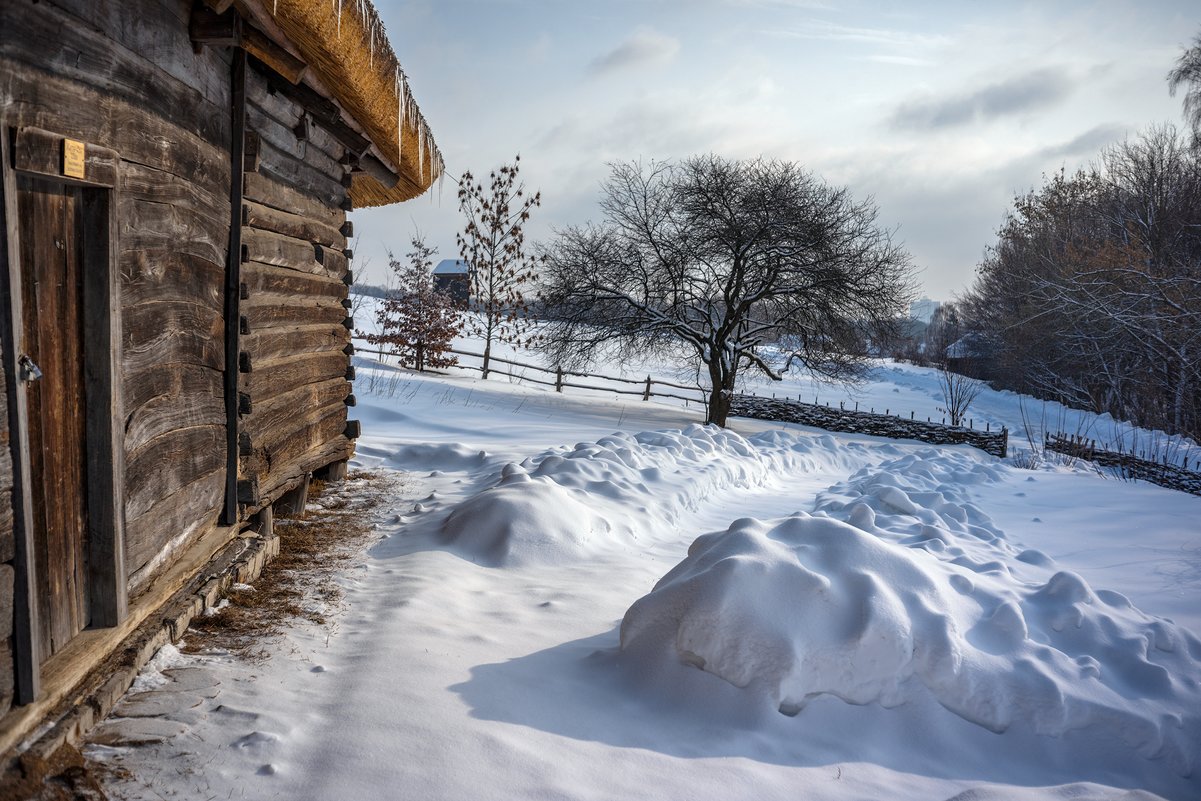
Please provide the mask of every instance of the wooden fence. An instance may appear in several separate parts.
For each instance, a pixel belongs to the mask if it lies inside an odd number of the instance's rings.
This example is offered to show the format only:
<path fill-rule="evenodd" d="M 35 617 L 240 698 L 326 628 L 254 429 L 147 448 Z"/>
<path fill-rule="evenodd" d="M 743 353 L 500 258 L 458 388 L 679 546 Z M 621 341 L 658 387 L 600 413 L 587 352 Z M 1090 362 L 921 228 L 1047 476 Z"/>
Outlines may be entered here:
<path fill-rule="evenodd" d="M 707 409 L 706 391 L 701 388 L 665 381 L 648 375 L 643 379 L 637 379 L 565 370 L 561 368 L 550 368 L 494 356 L 489 357 L 488 373 L 554 388 L 556 392 L 562 392 L 564 388 L 591 390 L 638 397 L 647 402 L 653 397 L 677 399 L 689 404 L 695 403 Z M 454 368 L 482 373 L 483 354 L 465 350 L 452 348 L 448 351 L 457 356 L 479 359 L 479 364 L 457 363 Z M 356 353 L 364 353 L 394 358 L 396 353 L 362 347 L 356 343 Z M 593 383 L 580 383 L 573 379 L 585 379 L 608 382 L 610 386 Z M 520 372 L 505 368 L 518 368 Z"/>
<path fill-rule="evenodd" d="M 882 414 L 846 409 L 841 405 L 837 408 L 785 399 L 769 398 L 739 394 L 732 398 L 731 415 L 777 421 L 792 422 L 833 431 L 865 434 L 900 439 L 913 439 L 934 444 L 968 444 L 1001 458 L 1006 457 L 1008 434 L 1005 428 L 993 433 L 988 424 L 983 432 L 972 427 L 955 426 L 917 420 L 912 412 L 908 420 L 900 415 Z"/>
<path fill-rule="evenodd" d="M 1061 433 L 1045 436 L 1044 449 L 1093 462 L 1100 466 L 1114 469 L 1122 478 L 1143 480 L 1165 487 L 1201 496 L 1201 472 L 1189 470 L 1187 458 L 1182 466 L 1142 458 L 1130 453 L 1112 451 L 1097 447 L 1096 441 L 1079 436 Z"/>
<path fill-rule="evenodd" d="M 846 409 L 840 404 L 838 409 L 796 401 L 737 394 L 732 398 L 731 415 L 749 418 L 798 423 L 827 430 L 923 441 L 933 444 L 969 444 L 1003 458 L 1007 451 L 1008 430 L 992 432 L 987 424 L 983 431 L 971 427 L 953 426 L 911 418 L 862 411 Z M 707 393 L 703 388 L 665 381 L 648 375 L 644 380 L 550 368 L 495 356 L 489 356 L 489 373 L 553 388 L 560 393 L 565 387 L 641 397 L 644 402 L 656 397 L 677 399 L 707 408 Z M 455 368 L 482 373 L 483 354 L 460 349 L 449 349 L 454 355 L 480 360 L 479 364 L 456 364 Z M 395 353 L 356 345 L 356 353 L 395 357 Z M 575 379 L 609 382 L 608 386 L 591 383 L 581 383 Z"/>

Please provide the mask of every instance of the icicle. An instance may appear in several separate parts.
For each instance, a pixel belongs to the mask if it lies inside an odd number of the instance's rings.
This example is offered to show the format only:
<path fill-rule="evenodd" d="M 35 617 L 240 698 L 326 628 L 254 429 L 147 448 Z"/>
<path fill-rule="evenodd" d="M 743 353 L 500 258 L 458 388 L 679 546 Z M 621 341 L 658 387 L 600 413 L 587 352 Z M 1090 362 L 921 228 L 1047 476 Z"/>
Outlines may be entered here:
<path fill-rule="evenodd" d="M 337 38 L 340 39 L 341 28 L 342 20 L 343 0 L 337 0 Z"/>
<path fill-rule="evenodd" d="M 402 166 L 403 160 L 403 141 L 405 121 L 408 99 L 407 80 L 402 71 L 397 67 L 396 77 L 398 101 L 398 160 L 397 164 L 398 168 Z"/>

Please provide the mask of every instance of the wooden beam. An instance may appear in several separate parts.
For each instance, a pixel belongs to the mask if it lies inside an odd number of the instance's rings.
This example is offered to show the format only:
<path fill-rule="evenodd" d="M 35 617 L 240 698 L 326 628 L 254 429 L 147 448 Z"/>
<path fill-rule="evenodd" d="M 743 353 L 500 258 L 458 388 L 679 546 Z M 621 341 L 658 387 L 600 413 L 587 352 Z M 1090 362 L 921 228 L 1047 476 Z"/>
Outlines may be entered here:
<path fill-rule="evenodd" d="M 94 188 L 84 191 L 83 218 L 84 245 L 83 282 L 85 386 L 87 401 L 85 413 L 87 452 L 86 459 L 89 610 L 91 627 L 114 627 L 126 618 L 128 606 L 127 574 L 125 559 L 125 469 L 126 423 L 122 397 L 122 299 L 117 200 L 111 190 Z"/>
<path fill-rule="evenodd" d="M 392 189 L 399 181 L 399 175 L 372 154 L 368 153 L 359 158 L 358 170 L 372 177 L 386 189 Z"/>
<path fill-rule="evenodd" d="M 241 46 L 243 35 L 243 20 L 235 11 L 231 11 L 227 8 L 220 11 L 197 4 L 193 8 L 189 21 L 189 37 L 195 46 Z"/>
<path fill-rule="evenodd" d="M 243 249 L 241 219 L 246 136 L 246 56 L 244 51 L 236 50 L 233 55 L 231 74 L 230 200 L 230 223 L 226 261 L 224 304 L 224 335 L 225 339 L 224 390 L 226 437 L 226 474 L 222 521 L 223 525 L 235 525 L 240 517 L 237 491 L 238 467 L 239 378 L 244 354 L 239 349 L 241 280 L 240 273 Z"/>
<path fill-rule="evenodd" d="M 265 75 L 268 82 L 268 89 L 286 96 L 310 114 L 313 121 L 322 126 L 351 152 L 360 156 L 367 151 L 371 144 L 370 140 L 356 131 L 343 121 L 340 107 L 335 103 L 303 83 L 291 83 L 267 71 Z"/>
<path fill-rule="evenodd" d="M 8 311 L 8 326 L 0 325 L 4 367 L 10 379 L 6 381 L 9 437 L 12 449 L 14 533 L 15 537 L 14 578 L 14 645 L 15 699 L 18 704 L 32 704 L 40 693 L 40 625 L 35 594 L 36 552 L 31 522 L 33 518 L 30 484 L 31 469 L 28 436 L 28 412 L 25 392 L 16 379 L 16 364 L 23 345 L 23 297 L 20 254 L 18 238 L 18 209 L 15 174 L 11 167 L 12 149 L 15 132 L 0 126 L 0 169 L 3 224 L 0 229 L 4 247 L 0 251 L 0 284 Z"/>
<path fill-rule="evenodd" d="M 244 200 L 242 222 L 246 225 L 342 250 L 346 245 L 346 239 L 336 227 L 314 219 L 268 207 L 252 201 Z"/>
<path fill-rule="evenodd" d="M 299 85 L 307 69 L 307 65 L 276 43 L 261 31 L 248 23 L 244 23 L 241 46 L 249 55 L 253 56 L 267 66 L 275 73 L 288 81 L 291 85 Z"/>
<path fill-rule="evenodd" d="M 117 183 L 117 177 L 119 157 L 115 151 L 88 143 L 80 143 L 84 149 L 83 176 L 69 176 L 64 173 L 64 150 L 68 139 L 62 135 L 32 127 L 23 127 L 16 130 L 11 163 L 19 171 L 40 174 L 73 185 L 114 187 Z"/>

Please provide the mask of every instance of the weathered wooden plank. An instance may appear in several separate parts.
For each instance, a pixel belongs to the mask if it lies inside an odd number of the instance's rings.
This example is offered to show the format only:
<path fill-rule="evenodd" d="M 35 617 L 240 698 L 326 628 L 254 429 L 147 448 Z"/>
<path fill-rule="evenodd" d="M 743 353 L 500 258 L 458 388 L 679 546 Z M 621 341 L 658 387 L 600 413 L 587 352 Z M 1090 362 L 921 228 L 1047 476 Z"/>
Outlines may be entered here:
<path fill-rule="evenodd" d="M 247 76 L 247 97 L 251 107 L 274 120 L 290 130 L 295 127 L 305 112 L 299 105 L 280 93 L 269 91 L 266 78 L 255 69 L 249 69 Z M 314 126 L 310 134 L 310 145 L 315 146 L 336 161 L 340 161 L 346 151 L 345 147 L 322 126 Z"/>
<path fill-rule="evenodd" d="M 344 376 L 350 358 L 339 352 L 318 352 L 254 365 L 254 370 L 243 376 L 241 390 L 250 396 L 255 404 L 298 387 Z"/>
<path fill-rule="evenodd" d="M 6 122 L 11 125 L 47 128 L 70 137 L 94 142 L 119 152 L 123 160 L 121 172 L 133 161 L 182 176 L 214 195 L 226 188 L 229 179 L 228 158 L 224 150 L 177 126 L 147 112 L 145 108 L 73 83 L 56 75 L 32 69 L 7 61 L 4 68 L 13 78 L 0 85 L 0 104 L 5 107 Z M 63 108 L 71 108 L 70 114 L 62 114 Z"/>
<path fill-rule="evenodd" d="M 274 329 L 252 330 L 249 336 L 242 337 L 241 345 L 244 350 L 252 354 L 254 358 L 262 362 L 278 359 L 286 356 L 320 352 L 334 352 L 341 353 L 350 341 L 350 332 L 340 324 L 335 325 L 307 326 Z"/>
<path fill-rule="evenodd" d="M 328 407 L 345 400 L 351 389 L 350 383 L 341 378 L 302 386 L 255 405 L 252 412 L 244 417 L 241 424 L 241 431 L 249 437 L 252 445 L 276 442 L 288 431 L 297 428 L 297 409 L 312 410 Z"/>
<path fill-rule="evenodd" d="M 339 399 L 323 407 L 306 410 L 306 414 L 268 430 L 252 433 L 250 437 L 250 453 L 239 460 L 240 476 L 258 475 L 261 480 L 278 466 L 291 463 L 310 450 L 343 433 L 345 427 L 347 412 L 345 405 Z"/>
<path fill-rule="evenodd" d="M 303 296 L 308 298 L 340 301 L 348 297 L 348 287 L 335 277 L 304 273 L 291 269 L 255 262 L 247 262 L 242 269 L 242 277 L 247 289 L 246 300 L 251 301 L 260 293 L 271 293 L 281 295 Z"/>
<path fill-rule="evenodd" d="M 323 127 L 353 154 L 360 155 L 366 151 L 371 143 L 367 138 L 352 128 L 343 120 L 340 107 L 332 101 L 305 84 L 290 84 L 273 74 L 267 73 L 266 78 L 270 89 L 284 95 L 304 109 L 312 120 Z"/>
<path fill-rule="evenodd" d="M 244 176 L 244 197 L 270 207 L 296 214 L 339 227 L 345 222 L 345 214 L 337 204 L 329 205 L 270 176 L 259 173 L 249 173 Z"/>
<path fill-rule="evenodd" d="M 261 142 L 259 173 L 269 175 L 311 196 L 324 206 L 340 208 L 348 197 L 348 190 L 340 181 L 331 178 L 319 170 L 296 158 L 265 140 Z"/>
<path fill-rule="evenodd" d="M 322 247 L 318 255 L 319 260 L 330 274 L 340 278 L 346 275 L 349 271 L 349 258 L 341 251 Z"/>
<path fill-rule="evenodd" d="M 190 303 L 212 309 L 219 313 L 222 307 L 222 290 L 224 278 L 224 267 L 207 259 L 190 254 L 161 251 L 127 251 L 121 254 L 120 265 L 122 274 L 121 305 L 130 307 L 149 302 L 167 302 Z"/>
<path fill-rule="evenodd" d="M 257 262 L 284 267 L 303 272 L 323 275 L 327 274 L 326 268 L 317 260 L 315 246 L 309 242 L 280 234 L 246 227 L 242 232 L 243 262 Z"/>
<path fill-rule="evenodd" d="M 258 165 L 260 169 L 268 158 L 284 157 L 305 163 L 319 172 L 331 181 L 340 183 L 347 170 L 337 157 L 332 156 L 313 143 L 310 139 L 319 128 L 299 122 L 293 127 L 289 127 L 252 106 L 248 106 L 248 126 L 260 137 Z M 270 150 L 263 147 L 264 142 L 270 145 Z M 304 135 L 298 137 L 298 131 Z"/>
<path fill-rule="evenodd" d="M 126 563 L 130 578 L 129 588 L 132 595 L 146 586 L 152 578 L 169 567 L 169 561 L 152 562 L 155 558 L 164 555 L 171 543 L 186 543 L 194 536 L 210 528 L 215 524 L 221 508 L 225 482 L 225 470 L 222 462 L 222 467 L 169 494 L 165 494 L 141 514 L 129 517 L 126 526 Z"/>
<path fill-rule="evenodd" d="M 224 365 L 223 337 L 223 320 L 220 310 L 187 302 L 164 301 L 144 303 L 125 309 L 123 316 L 123 343 L 122 362 L 124 373 L 132 373 L 166 363 L 185 362 L 220 370 Z"/>
<path fill-rule="evenodd" d="M 163 250 L 191 254 L 218 264 L 224 262 L 229 226 L 228 220 L 219 220 L 208 217 L 200 210 L 189 206 L 127 198 L 120 205 L 120 246 L 122 250 Z"/>
<path fill-rule="evenodd" d="M 322 417 L 282 433 L 281 437 L 265 446 L 254 446 L 251 454 L 239 459 L 239 473 L 242 479 L 251 478 L 261 486 L 267 485 L 283 476 L 294 478 L 312 469 L 312 466 L 301 467 L 301 460 L 307 454 L 342 436 L 342 432 L 346 430 L 346 406 L 338 403 L 321 410 Z"/>
<path fill-rule="evenodd" d="M 194 52 L 188 35 L 187 20 L 192 3 L 183 0 L 142 0 L 134 4 L 123 0 L 54 0 L 54 4 L 131 52 L 146 60 L 176 80 L 199 90 L 207 101 L 218 106 L 226 106 L 228 102 L 228 54 L 220 49 L 207 48 L 198 53 Z"/>
<path fill-rule="evenodd" d="M 251 201 L 244 201 L 242 221 L 246 225 L 319 244 L 341 250 L 346 247 L 346 239 L 336 227 L 313 219 L 279 210 Z"/>
<path fill-rule="evenodd" d="M 123 375 L 123 398 L 127 416 L 133 416 L 141 406 L 162 395 L 177 393 L 184 395 L 197 395 L 203 393 L 220 393 L 221 381 L 221 372 L 211 367 L 176 362 L 157 364 L 136 372 L 126 371 Z"/>
<path fill-rule="evenodd" d="M 272 502 L 300 476 L 333 462 L 348 458 L 354 454 L 354 443 L 340 433 L 304 453 L 291 463 L 279 465 L 264 477 L 252 472 L 238 482 L 239 502 L 247 504 L 252 511 Z"/>
<path fill-rule="evenodd" d="M 141 117 L 150 117 L 146 97 L 156 98 L 153 114 L 213 144 L 228 140 L 228 115 L 219 114 L 221 107 L 209 102 L 187 82 L 178 80 L 155 67 L 141 54 L 127 49 L 49 3 L 41 3 L 20 13 L 5 15 L 7 55 L 24 62 L 36 70 L 61 77 L 77 87 L 81 85 L 95 88 L 99 94 L 141 109 Z M 210 59 L 208 68 L 216 75 L 221 71 L 221 59 Z M 75 102 L 57 110 L 61 116 L 66 108 L 76 113 L 79 99 L 77 94 Z M 125 159 L 124 148 L 117 148 Z M 98 140 L 101 145 L 114 146 Z"/>
<path fill-rule="evenodd" d="M 16 130 L 13 155 L 15 169 L 47 176 L 57 179 L 71 181 L 76 179 L 93 185 L 115 186 L 118 178 L 118 157 L 115 151 L 90 143 L 84 143 L 83 176 L 65 177 L 64 153 L 65 137 L 39 128 L 26 127 Z"/>
<path fill-rule="evenodd" d="M 136 450 L 127 454 L 126 473 L 126 516 L 132 520 L 152 507 L 162 498 L 173 493 L 213 471 L 221 470 L 225 464 L 225 425 L 215 425 L 172 430 L 160 436 L 147 441 Z"/>
<path fill-rule="evenodd" d="M 346 312 L 339 301 L 327 298 L 269 293 L 251 294 L 250 299 L 243 303 L 242 312 L 244 319 L 248 322 L 250 331 L 263 327 L 296 326 L 310 324 L 337 324 L 345 318 Z"/>
<path fill-rule="evenodd" d="M 221 374 L 214 370 L 188 370 L 172 369 L 156 371 L 153 376 L 147 371 L 147 380 L 159 382 L 161 390 L 134 408 L 127 408 L 124 444 L 126 452 L 136 451 L 151 440 L 182 428 L 225 425 L 225 413 L 222 391 Z"/>
<path fill-rule="evenodd" d="M 14 660 L 10 641 L 0 640 L 0 717 L 4 716 L 10 709 L 14 698 L 15 682 Z"/>
<path fill-rule="evenodd" d="M 132 161 L 123 161 L 120 168 L 119 181 L 122 198 L 151 201 L 189 208 L 222 225 L 228 226 L 229 212 L 228 192 L 215 193 L 207 190 L 189 178 Z"/>

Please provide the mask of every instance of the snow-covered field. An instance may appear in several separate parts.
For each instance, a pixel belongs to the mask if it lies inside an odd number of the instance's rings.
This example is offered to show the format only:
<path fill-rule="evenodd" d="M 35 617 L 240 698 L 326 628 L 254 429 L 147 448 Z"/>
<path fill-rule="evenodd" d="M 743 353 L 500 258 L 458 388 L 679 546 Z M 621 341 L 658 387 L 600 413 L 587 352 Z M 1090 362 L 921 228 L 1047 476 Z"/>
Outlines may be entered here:
<path fill-rule="evenodd" d="M 169 667 L 201 667 L 220 682 L 214 697 L 171 716 L 185 731 L 159 745 L 88 751 L 132 772 L 110 788 L 130 798 L 433 799 L 980 799 L 1201 798 L 1201 498 L 1100 476 L 1081 466 L 1048 465 L 1025 471 L 965 446 L 941 448 L 739 419 L 725 431 L 699 426 L 700 410 L 460 376 L 418 375 L 358 360 L 359 467 L 407 472 L 406 495 L 393 498 L 376 522 L 379 539 L 345 578 L 347 606 L 331 627 L 298 628 L 270 646 L 271 659 L 250 665 L 220 653 L 188 657 L 168 647 L 140 681 L 152 687 Z M 860 403 L 935 415 L 939 400 L 929 371 L 884 364 L 858 398 Z M 1017 397 L 988 391 L 978 401 L 977 423 L 1021 425 Z M 797 379 L 791 394 L 837 395 Z"/>

